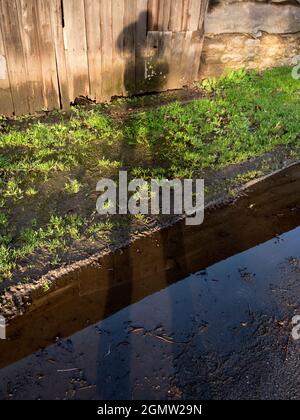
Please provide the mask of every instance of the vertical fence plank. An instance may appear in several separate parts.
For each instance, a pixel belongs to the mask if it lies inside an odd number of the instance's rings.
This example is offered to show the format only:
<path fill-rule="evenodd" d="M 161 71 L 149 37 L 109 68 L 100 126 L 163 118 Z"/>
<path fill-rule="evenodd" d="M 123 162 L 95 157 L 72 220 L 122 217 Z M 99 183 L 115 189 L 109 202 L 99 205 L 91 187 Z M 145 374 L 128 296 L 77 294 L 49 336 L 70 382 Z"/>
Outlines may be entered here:
<path fill-rule="evenodd" d="M 202 0 L 190 0 L 190 2 L 188 12 L 188 16 L 186 30 L 191 31 L 197 31 L 198 29 L 199 22 L 201 10 Z"/>
<path fill-rule="evenodd" d="M 205 36 L 205 29 L 204 27 L 205 23 L 205 19 L 207 12 L 209 4 L 209 0 L 201 0 L 201 4 L 200 15 L 199 24 L 198 28 L 200 35 L 202 38 L 201 50 L 199 56 L 199 64 L 197 68 L 195 70 L 196 75 L 195 78 L 197 79 L 201 79 L 202 53 Z"/>
<path fill-rule="evenodd" d="M 112 26 L 112 0 L 101 0 L 100 5 L 101 36 L 102 68 L 102 94 L 103 100 L 110 100 L 113 95 L 113 80 L 112 76 L 113 58 L 112 41 L 113 43 Z"/>
<path fill-rule="evenodd" d="M 162 30 L 165 31 L 169 31 L 169 29 L 171 13 L 172 0 L 163 0 L 164 11 L 163 14 L 164 14 L 163 21 Z"/>
<path fill-rule="evenodd" d="M 11 94 L 10 83 L 8 72 L 7 63 L 7 58 L 5 52 L 2 35 L 1 26 L 1 21 L 0 23 L 0 115 L 4 115 L 8 116 L 13 114 L 14 110 L 12 98 Z"/>
<path fill-rule="evenodd" d="M 183 48 L 185 35 L 184 32 L 174 32 L 172 39 L 172 55 L 170 65 L 169 76 L 171 87 L 172 89 L 178 88 L 182 86 L 181 79 L 181 68 Z"/>
<path fill-rule="evenodd" d="M 20 28 L 21 35 L 25 60 L 25 65 L 26 77 L 30 95 L 29 100 L 30 111 L 33 112 L 41 110 L 45 107 L 45 101 L 43 87 L 42 66 L 41 68 L 40 52 L 38 40 L 37 26 L 38 26 L 36 9 L 37 3 L 33 0 L 17 0 L 17 4 Z"/>
<path fill-rule="evenodd" d="M 163 31 L 150 31 L 147 36 L 147 53 L 148 57 L 147 64 L 147 82 L 145 91 L 152 92 L 158 92 L 170 87 L 170 73 L 172 73 L 172 33 Z"/>
<path fill-rule="evenodd" d="M 64 41 L 68 73 L 69 89 L 71 100 L 73 101 L 80 96 L 89 96 L 90 92 L 89 81 L 88 60 L 87 55 L 87 47 L 86 30 L 85 15 L 84 0 L 63 0 L 64 16 Z"/>
<path fill-rule="evenodd" d="M 159 6 L 159 0 L 149 0 L 148 5 L 148 31 L 156 31 L 158 30 L 158 26 Z"/>
<path fill-rule="evenodd" d="M 166 89 L 170 89 L 174 88 L 174 82 L 172 79 L 172 66 L 173 64 L 172 59 L 173 53 L 172 49 L 173 37 L 173 33 L 169 31 L 164 31 L 163 34 L 164 45 L 163 48 L 163 53 L 164 59 L 167 65 L 166 68 L 166 72 L 164 75 L 165 80 L 163 86 L 162 84 L 162 88 Z"/>
<path fill-rule="evenodd" d="M 50 8 L 50 2 L 53 0 L 40 0 L 36 2 L 37 12 L 37 19 L 38 25 L 37 30 L 39 47 L 42 73 L 43 91 L 45 109 L 50 110 L 60 108 L 60 103 L 57 68 L 55 53 L 55 46 L 53 38 L 53 34 L 51 24 L 51 18 L 49 19 L 51 13 Z"/>
<path fill-rule="evenodd" d="M 29 95 L 26 74 L 24 70 L 25 68 L 25 61 L 19 23 L 17 5 L 15 0 L 1 0 L 0 4 L 1 10 L 1 23 L 5 53 L 7 58 L 7 65 L 11 87 L 12 96 L 16 115 L 25 114 L 30 112 L 29 103 L 28 99 Z"/>
<path fill-rule="evenodd" d="M 205 17 L 207 12 L 209 1 L 207 0 L 201 0 L 200 4 L 198 24 L 195 20 L 192 25 L 193 30 L 194 30 L 192 40 L 191 46 L 194 50 L 193 64 L 191 68 L 192 71 L 191 76 L 191 81 L 195 81 L 199 79 L 199 75 L 201 64 L 201 60 L 205 36 L 204 29 L 204 25 Z M 197 26 L 198 30 L 194 29 Z M 198 11 L 197 14 L 198 16 Z"/>
<path fill-rule="evenodd" d="M 192 39 L 190 48 L 191 48 L 192 59 L 191 60 L 191 73 L 189 77 L 191 82 L 195 82 L 198 78 L 199 68 L 200 70 L 201 59 L 203 47 L 204 39 L 204 34 L 199 31 L 195 31 L 193 32 L 192 33 Z"/>
<path fill-rule="evenodd" d="M 184 40 L 182 46 L 182 51 L 180 67 L 180 71 L 181 73 L 180 78 L 180 82 L 181 86 L 186 86 L 190 82 L 190 78 L 189 75 L 192 64 L 193 66 L 192 58 L 193 60 L 192 48 L 191 50 L 192 32 L 187 30 L 184 34 Z"/>
<path fill-rule="evenodd" d="M 136 89 L 136 93 L 140 93 L 145 92 L 145 81 L 146 51 L 147 31 L 147 27 L 148 9 L 147 11 L 148 4 L 147 0 L 137 0 L 136 19 L 136 31 L 135 35 L 136 39 L 135 46 L 135 67 Z"/>
<path fill-rule="evenodd" d="M 185 70 L 186 80 L 189 85 L 197 80 L 198 70 L 200 66 L 200 61 L 202 52 L 203 44 L 204 39 L 202 35 L 199 31 L 190 31 L 189 33 L 191 34 L 189 44 L 187 56 L 187 61 L 189 64 Z"/>
<path fill-rule="evenodd" d="M 89 72 L 90 90 L 91 99 L 98 101 L 101 101 L 102 97 L 102 66 L 101 43 L 101 36 L 100 13 L 100 0 L 85 0 L 86 25 L 87 39 L 87 48 L 88 58 Z"/>
<path fill-rule="evenodd" d="M 113 66 L 112 71 L 113 75 L 114 95 L 121 96 L 125 94 L 125 87 L 124 80 L 125 74 L 124 51 L 124 24 L 125 4 L 125 0 L 113 0 L 112 5 L 113 9 L 112 10 L 112 38 Z"/>
<path fill-rule="evenodd" d="M 158 71 L 159 69 L 159 84 L 157 90 L 158 91 L 162 90 L 169 89 L 169 76 L 171 71 L 172 47 L 172 32 L 162 31 L 164 32 L 160 32 L 161 35 L 159 47 L 160 51 L 159 66 Z"/>
<path fill-rule="evenodd" d="M 67 109 L 70 107 L 71 97 L 70 99 L 69 84 L 67 66 L 65 53 L 63 32 L 64 20 L 64 16 L 62 8 L 62 4 L 61 0 L 49 0 L 50 10 L 50 17 L 52 29 L 53 42 L 55 50 L 56 65 L 58 78 L 59 88 L 60 103 L 62 108 Z"/>
<path fill-rule="evenodd" d="M 188 22 L 190 18 L 191 15 L 190 14 L 191 7 L 193 0 L 183 0 L 182 13 L 182 17 L 181 30 L 184 31 L 188 30 Z M 199 3 L 200 5 L 199 0 L 195 0 Z M 199 21 L 199 17 L 198 15 L 198 19 Z M 198 21 L 197 22 L 198 24 Z"/>
<path fill-rule="evenodd" d="M 124 25 L 124 50 L 125 68 L 124 77 L 125 87 L 125 91 L 127 95 L 131 95 L 135 93 L 136 84 L 135 75 L 135 53 L 136 31 L 136 20 L 137 0 L 127 1 L 125 2 Z"/>
<path fill-rule="evenodd" d="M 203 29 L 205 19 L 209 4 L 209 0 L 199 0 L 201 1 L 200 16 L 198 29 L 201 31 L 205 30 Z"/>
<path fill-rule="evenodd" d="M 164 0 L 159 0 L 158 5 L 157 22 L 157 26 L 158 26 L 157 30 L 159 31 L 163 31 L 163 27 L 164 13 Z"/>
<path fill-rule="evenodd" d="M 173 32 L 180 32 L 182 29 L 182 22 L 183 4 L 183 0 L 172 0 L 171 15 L 170 17 L 169 30 Z"/>

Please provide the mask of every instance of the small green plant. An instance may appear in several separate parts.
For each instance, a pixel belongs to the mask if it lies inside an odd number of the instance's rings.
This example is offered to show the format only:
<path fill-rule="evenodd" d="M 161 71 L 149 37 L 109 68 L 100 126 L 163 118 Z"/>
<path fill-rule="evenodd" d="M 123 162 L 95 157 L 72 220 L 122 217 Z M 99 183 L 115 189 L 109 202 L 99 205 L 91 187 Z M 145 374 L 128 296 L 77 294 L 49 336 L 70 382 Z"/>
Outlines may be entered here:
<path fill-rule="evenodd" d="M 102 160 L 98 160 L 97 164 L 100 169 L 120 169 L 122 165 L 123 164 L 119 161 L 112 161 L 108 159 L 100 159 Z"/>
<path fill-rule="evenodd" d="M 200 87 L 206 91 L 206 92 L 211 93 L 216 89 L 217 85 L 217 78 L 207 78 L 209 79 L 205 79 L 200 83 Z"/>
<path fill-rule="evenodd" d="M 109 232 L 114 228 L 114 224 L 112 222 L 108 221 L 104 222 L 95 223 L 88 227 L 87 232 L 89 234 L 96 234 L 105 232 Z"/>
<path fill-rule="evenodd" d="M 52 283 L 48 280 L 46 280 L 42 285 L 43 291 L 46 293 L 50 290 L 51 284 Z"/>
<path fill-rule="evenodd" d="M 7 226 L 8 224 L 8 218 L 6 214 L 0 212 L 0 228 L 3 227 Z"/>
<path fill-rule="evenodd" d="M 78 180 L 69 180 L 65 185 L 65 190 L 68 194 L 73 195 L 75 195 L 79 193 L 82 187 L 82 186 Z"/>
<path fill-rule="evenodd" d="M 19 183 L 14 179 L 10 179 L 7 183 L 6 188 L 4 192 L 4 196 L 5 198 L 18 199 L 22 197 L 22 190 L 19 186 Z"/>
<path fill-rule="evenodd" d="M 146 216 L 142 214 L 136 214 L 135 216 L 134 214 L 134 219 L 138 222 L 143 225 L 147 225 L 149 222 L 149 218 Z"/>
<path fill-rule="evenodd" d="M 38 193 L 38 192 L 35 188 L 31 187 L 29 188 L 25 191 L 25 195 L 28 197 L 34 197 L 39 194 Z"/>
<path fill-rule="evenodd" d="M 59 254 L 58 256 L 57 254 L 53 256 L 51 262 L 51 266 L 54 268 L 59 266 L 62 260 L 61 259 L 59 256 Z M 49 286 L 49 288 L 48 291 L 50 288 Z"/>

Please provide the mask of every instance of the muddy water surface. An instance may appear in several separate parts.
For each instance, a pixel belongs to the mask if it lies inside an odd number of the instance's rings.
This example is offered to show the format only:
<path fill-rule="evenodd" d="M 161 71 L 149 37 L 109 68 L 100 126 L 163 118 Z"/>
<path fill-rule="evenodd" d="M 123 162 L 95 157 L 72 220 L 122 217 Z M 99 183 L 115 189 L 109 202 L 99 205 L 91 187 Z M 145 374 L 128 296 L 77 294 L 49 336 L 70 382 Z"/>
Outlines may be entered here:
<path fill-rule="evenodd" d="M 113 289 L 75 294 L 42 311 L 35 311 L 9 327 L 9 341 L 0 345 L 0 399 L 219 399 L 242 398 L 300 398 L 300 344 L 291 337 L 291 318 L 300 312 L 300 204 L 298 188 L 299 168 L 295 167 L 256 187 L 236 203 L 209 213 L 202 231 L 186 234 L 185 229 L 174 241 L 182 252 L 180 258 L 169 253 L 170 247 L 165 250 L 165 276 L 159 272 L 146 282 L 132 282 Z"/>

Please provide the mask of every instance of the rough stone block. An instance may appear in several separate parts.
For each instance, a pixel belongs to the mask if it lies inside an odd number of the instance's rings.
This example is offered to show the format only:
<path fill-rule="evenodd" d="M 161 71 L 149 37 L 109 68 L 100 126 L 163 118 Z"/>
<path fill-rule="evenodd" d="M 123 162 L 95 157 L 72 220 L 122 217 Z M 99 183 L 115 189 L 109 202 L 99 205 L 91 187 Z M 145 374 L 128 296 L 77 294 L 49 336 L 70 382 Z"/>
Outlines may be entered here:
<path fill-rule="evenodd" d="M 238 33 L 245 33 L 256 34 L 262 31 L 272 34 L 283 34 L 294 33 L 300 31 L 300 5 L 283 5 L 243 2 L 231 4 L 221 3 L 212 8 L 207 15 L 205 26 L 205 30 L 207 34 Z"/>
<path fill-rule="evenodd" d="M 245 68 L 261 70 L 271 67 L 275 67 L 283 65 L 291 65 L 295 56 L 300 55 L 300 32 L 295 34 L 285 35 L 264 34 L 258 39 L 253 39 L 250 35 L 232 34 L 212 35 L 205 37 L 202 59 L 202 64 L 200 70 L 200 78 L 222 75 L 226 69 L 232 69 Z"/>

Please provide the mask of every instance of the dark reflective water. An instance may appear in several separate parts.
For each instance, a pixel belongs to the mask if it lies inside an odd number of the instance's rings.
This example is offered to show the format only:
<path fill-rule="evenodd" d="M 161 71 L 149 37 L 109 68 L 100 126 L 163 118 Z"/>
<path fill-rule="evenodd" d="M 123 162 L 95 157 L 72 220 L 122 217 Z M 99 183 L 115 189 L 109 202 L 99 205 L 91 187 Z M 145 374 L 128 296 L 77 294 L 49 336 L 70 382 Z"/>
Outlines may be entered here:
<path fill-rule="evenodd" d="M 9 323 L 7 330 L 8 341 L 0 341 L 0 367 L 3 368 L 35 352 L 52 344 L 57 336 L 68 337 L 88 326 L 107 318 L 119 311 L 130 306 L 204 268 L 256 246 L 293 229 L 300 225 L 300 165 L 294 165 L 250 187 L 239 198 L 207 207 L 205 214 L 205 223 L 199 226 L 186 226 L 184 221 L 139 239 L 120 249 L 81 263 L 80 265 L 58 273 L 58 279 L 48 293 L 35 293 L 30 306 L 23 307 L 26 313 Z M 242 273 L 245 279 L 248 273 Z"/>
<path fill-rule="evenodd" d="M 300 314 L 300 227 L 267 242 L 218 263 L 129 306 L 97 324 L 87 328 L 66 339 L 57 340 L 55 344 L 28 357 L 0 371 L 0 399 L 6 399 L 217 399 L 246 398 L 300 398 L 300 344 L 291 338 L 291 320 L 294 314 Z"/>

